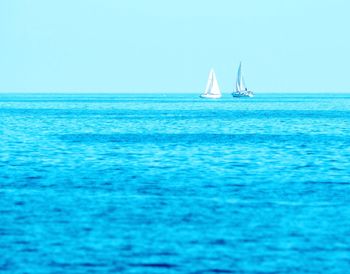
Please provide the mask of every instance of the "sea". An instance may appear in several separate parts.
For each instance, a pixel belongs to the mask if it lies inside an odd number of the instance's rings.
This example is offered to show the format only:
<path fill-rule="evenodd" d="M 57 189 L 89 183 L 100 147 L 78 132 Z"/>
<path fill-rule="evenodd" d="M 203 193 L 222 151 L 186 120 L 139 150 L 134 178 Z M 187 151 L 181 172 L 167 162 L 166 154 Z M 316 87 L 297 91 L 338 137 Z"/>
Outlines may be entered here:
<path fill-rule="evenodd" d="M 264 93 L 251 98 L 232 98 L 228 93 L 218 100 L 202 100 L 195 94 L 0 94 L 0 273 L 265 273 L 349 273 L 350 263 L 350 94 L 308 94 Z"/>

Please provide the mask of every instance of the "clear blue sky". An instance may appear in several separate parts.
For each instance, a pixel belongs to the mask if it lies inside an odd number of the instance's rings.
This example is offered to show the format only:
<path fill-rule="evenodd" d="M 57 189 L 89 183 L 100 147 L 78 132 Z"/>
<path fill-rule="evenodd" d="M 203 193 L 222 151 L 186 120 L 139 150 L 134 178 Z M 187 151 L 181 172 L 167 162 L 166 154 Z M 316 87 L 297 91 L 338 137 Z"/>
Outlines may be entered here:
<path fill-rule="evenodd" d="M 230 92 L 233 88 L 238 63 L 242 61 L 247 86 L 257 92 L 350 92 L 350 15 L 350 0 L 210 0 L 71 0 L 1 0 L 0 5 L 0 92 L 202 92 L 205 87 L 208 73 L 211 67 L 215 69 L 222 92 Z"/>

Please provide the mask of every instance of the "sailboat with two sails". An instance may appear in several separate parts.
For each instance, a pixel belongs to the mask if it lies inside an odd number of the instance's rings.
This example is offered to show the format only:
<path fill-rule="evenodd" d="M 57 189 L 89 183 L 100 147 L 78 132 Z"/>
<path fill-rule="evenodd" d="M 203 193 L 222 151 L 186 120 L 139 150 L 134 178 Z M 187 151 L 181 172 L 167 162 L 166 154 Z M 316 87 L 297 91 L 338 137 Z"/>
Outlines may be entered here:
<path fill-rule="evenodd" d="M 238 68 L 236 84 L 236 89 L 232 94 L 233 97 L 253 97 L 254 95 L 254 94 L 250 89 L 249 91 L 245 83 L 242 73 L 242 63 L 240 62 L 239 68 Z"/>
<path fill-rule="evenodd" d="M 201 98 L 212 99 L 217 99 L 222 97 L 221 93 L 216 77 L 215 73 L 213 69 L 211 69 L 208 78 L 207 85 L 205 91 L 205 92 L 200 95 Z"/>

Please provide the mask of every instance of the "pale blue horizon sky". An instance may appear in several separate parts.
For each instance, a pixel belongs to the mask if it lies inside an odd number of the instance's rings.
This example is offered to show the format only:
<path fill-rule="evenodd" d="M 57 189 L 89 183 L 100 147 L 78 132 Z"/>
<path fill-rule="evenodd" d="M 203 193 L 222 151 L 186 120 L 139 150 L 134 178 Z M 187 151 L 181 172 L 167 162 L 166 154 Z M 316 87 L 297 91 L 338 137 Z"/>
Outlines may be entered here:
<path fill-rule="evenodd" d="M 0 92 L 138 92 L 180 92 L 199 93 L 204 90 L 210 68 L 214 68 L 222 91 L 227 94 L 233 90 L 238 62 L 243 61 L 243 70 L 248 87 L 257 92 L 350 92 L 350 79 L 348 71 L 350 62 L 350 38 L 348 34 L 350 1 L 342 0 L 247 0 L 243 1 L 229 0 L 179 0 L 175 1 L 147 0 L 132 1 L 106 0 L 6 0 L 0 2 Z"/>

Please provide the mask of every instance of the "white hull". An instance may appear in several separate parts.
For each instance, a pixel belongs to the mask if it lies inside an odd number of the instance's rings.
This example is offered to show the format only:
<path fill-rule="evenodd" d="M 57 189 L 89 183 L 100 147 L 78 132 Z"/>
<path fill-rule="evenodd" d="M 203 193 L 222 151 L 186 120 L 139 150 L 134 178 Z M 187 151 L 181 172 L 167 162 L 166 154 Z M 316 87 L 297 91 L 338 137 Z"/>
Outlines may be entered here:
<path fill-rule="evenodd" d="M 217 99 L 221 98 L 221 94 L 202 94 L 201 93 L 200 98 L 209 99 Z"/>
<path fill-rule="evenodd" d="M 238 92 L 233 92 L 232 95 L 234 97 L 254 97 L 254 94 L 250 91 L 242 93 Z"/>

